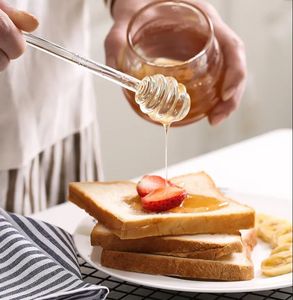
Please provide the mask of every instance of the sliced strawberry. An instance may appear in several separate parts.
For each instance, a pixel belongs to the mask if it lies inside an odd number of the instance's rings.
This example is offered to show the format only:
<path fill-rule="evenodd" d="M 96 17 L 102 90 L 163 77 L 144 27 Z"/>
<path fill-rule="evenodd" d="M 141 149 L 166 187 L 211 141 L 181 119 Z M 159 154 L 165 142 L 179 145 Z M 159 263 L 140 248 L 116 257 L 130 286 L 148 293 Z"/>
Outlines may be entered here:
<path fill-rule="evenodd" d="M 159 188 L 162 188 L 166 186 L 166 180 L 159 176 L 153 175 L 146 175 L 138 182 L 137 187 L 137 191 L 141 198 L 142 197 L 143 197 L 150 193 Z M 169 185 L 169 181 L 167 181 L 168 186 Z"/>
<path fill-rule="evenodd" d="M 179 187 L 173 186 L 166 186 L 162 188 L 160 188 L 150 193 L 141 199 L 143 208 L 146 210 L 154 212 L 159 212 L 168 210 L 175 207 L 179 206 L 185 198 L 186 198 L 187 194 L 185 190 Z"/>

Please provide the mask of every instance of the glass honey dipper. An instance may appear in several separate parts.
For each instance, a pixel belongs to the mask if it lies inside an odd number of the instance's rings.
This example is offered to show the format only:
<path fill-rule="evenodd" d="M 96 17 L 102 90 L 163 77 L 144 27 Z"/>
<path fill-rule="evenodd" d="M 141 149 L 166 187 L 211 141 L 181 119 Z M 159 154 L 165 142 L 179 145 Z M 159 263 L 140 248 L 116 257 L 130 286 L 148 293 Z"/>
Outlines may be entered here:
<path fill-rule="evenodd" d="M 125 88 L 135 92 L 135 98 L 136 102 L 140 107 L 141 111 L 146 114 L 152 119 L 164 125 L 169 125 L 173 122 L 180 121 L 188 114 L 190 107 L 190 97 L 184 85 L 177 82 L 175 78 L 171 77 L 166 77 L 160 74 L 153 75 L 145 77 L 141 80 L 107 66 L 83 57 L 49 41 L 46 40 L 28 33 L 23 33 L 26 40 L 29 45 L 56 57 L 71 63 L 79 65 L 99 76 L 114 82 Z"/>

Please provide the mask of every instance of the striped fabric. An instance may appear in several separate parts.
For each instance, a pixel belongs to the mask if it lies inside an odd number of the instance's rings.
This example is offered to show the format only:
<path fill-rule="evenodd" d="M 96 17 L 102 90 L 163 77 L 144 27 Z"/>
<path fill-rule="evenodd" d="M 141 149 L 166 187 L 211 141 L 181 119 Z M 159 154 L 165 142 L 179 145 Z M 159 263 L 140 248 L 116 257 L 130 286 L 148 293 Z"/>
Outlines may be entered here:
<path fill-rule="evenodd" d="M 93 285 L 85 283 L 81 280 L 81 276 L 73 242 L 71 236 L 61 229 L 43 222 L 14 214 L 9 214 L 0 208 L 0 299 L 5 300 L 33 300 L 52 299 L 57 300 L 66 299 L 90 300 L 105 299 L 108 293 L 107 287 Z"/>
<path fill-rule="evenodd" d="M 21 168 L 5 171 L 0 171 L 0 207 L 7 211 L 27 215 L 32 214 L 65 201 L 68 183 L 72 181 L 95 180 L 101 180 L 101 165 L 98 144 L 98 135 L 95 123 L 85 129 L 64 139 L 42 152 L 27 165 Z"/>

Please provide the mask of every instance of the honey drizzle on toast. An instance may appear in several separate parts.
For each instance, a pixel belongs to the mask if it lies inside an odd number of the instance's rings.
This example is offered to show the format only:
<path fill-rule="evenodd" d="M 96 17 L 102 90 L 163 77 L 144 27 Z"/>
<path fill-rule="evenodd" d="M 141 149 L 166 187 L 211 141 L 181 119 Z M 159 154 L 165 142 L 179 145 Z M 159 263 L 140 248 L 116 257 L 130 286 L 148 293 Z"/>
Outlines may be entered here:
<path fill-rule="evenodd" d="M 202 212 L 211 211 L 219 209 L 228 205 L 228 202 L 211 197 L 206 196 L 202 195 L 195 195 L 189 194 L 179 207 L 173 208 L 169 210 L 168 210 L 164 212 L 175 213 L 185 213 Z M 145 211 L 142 206 L 141 202 L 141 198 L 137 195 L 137 196 L 124 199 L 124 203 L 125 202 L 132 207 L 131 208 L 138 212 L 145 212 Z"/>

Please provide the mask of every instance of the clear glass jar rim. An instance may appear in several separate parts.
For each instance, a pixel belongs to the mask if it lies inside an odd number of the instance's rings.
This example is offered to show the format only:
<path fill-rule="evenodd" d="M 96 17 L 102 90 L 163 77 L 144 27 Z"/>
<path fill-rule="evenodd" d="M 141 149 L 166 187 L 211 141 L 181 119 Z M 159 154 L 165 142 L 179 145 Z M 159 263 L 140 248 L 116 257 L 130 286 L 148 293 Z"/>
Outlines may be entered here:
<path fill-rule="evenodd" d="M 212 22 L 210 18 L 204 13 L 202 9 L 197 6 L 190 3 L 184 1 L 172 0 L 166 1 L 162 0 L 155 2 L 151 3 L 143 7 L 134 14 L 131 19 L 128 25 L 127 30 L 127 42 L 129 47 L 133 53 L 137 56 L 145 63 L 151 66 L 157 67 L 172 68 L 189 64 L 193 62 L 198 59 L 206 53 L 210 47 L 214 39 L 214 27 Z M 163 4 L 165 5 L 170 4 L 179 4 L 183 6 L 187 7 L 192 10 L 200 13 L 205 19 L 209 27 L 210 33 L 209 38 L 200 52 L 199 52 L 187 60 L 183 61 L 183 62 L 172 65 L 161 65 L 157 63 L 153 63 L 144 57 L 136 51 L 132 42 L 131 30 L 135 22 L 140 15 L 144 12 L 150 8 L 161 5 Z"/>

